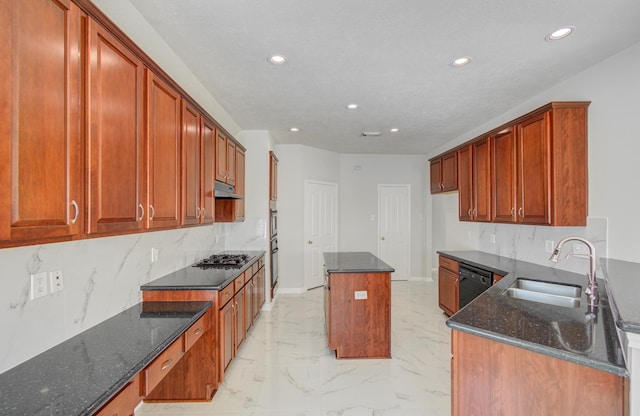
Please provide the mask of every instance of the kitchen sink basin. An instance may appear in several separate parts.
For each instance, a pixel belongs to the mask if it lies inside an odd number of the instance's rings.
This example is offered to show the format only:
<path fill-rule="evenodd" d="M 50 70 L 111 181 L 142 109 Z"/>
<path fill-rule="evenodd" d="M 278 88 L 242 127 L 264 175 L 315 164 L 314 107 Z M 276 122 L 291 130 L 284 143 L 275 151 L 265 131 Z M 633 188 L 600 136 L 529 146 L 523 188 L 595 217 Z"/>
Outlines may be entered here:
<path fill-rule="evenodd" d="M 522 278 L 518 278 L 514 283 L 503 292 L 503 295 L 513 298 L 552 305 L 572 308 L 576 308 L 580 306 L 581 286 L 558 283 Z"/>

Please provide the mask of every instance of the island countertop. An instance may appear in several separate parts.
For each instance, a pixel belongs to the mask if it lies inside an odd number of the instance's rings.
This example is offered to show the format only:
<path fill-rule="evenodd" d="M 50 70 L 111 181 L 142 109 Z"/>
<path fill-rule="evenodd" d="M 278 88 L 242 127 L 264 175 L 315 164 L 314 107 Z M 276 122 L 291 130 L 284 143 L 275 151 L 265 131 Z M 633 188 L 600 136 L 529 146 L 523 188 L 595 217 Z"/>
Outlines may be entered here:
<path fill-rule="evenodd" d="M 369 252 L 324 252 L 325 268 L 328 273 L 377 273 L 375 272 L 388 273 L 393 272 L 396 270 Z"/>
<path fill-rule="evenodd" d="M 502 294 L 517 278 L 521 277 L 563 283 L 581 285 L 583 293 L 587 283 L 587 276 L 553 268 L 476 251 L 438 252 L 443 256 L 490 270 L 506 276 L 455 314 L 447 321 L 447 325 L 451 328 L 540 353 L 612 373 L 621 376 L 629 376 L 616 332 L 614 319 L 605 290 L 604 281 L 599 281 L 600 303 L 595 320 L 589 320 L 584 317 L 587 312 L 586 300 L 582 294 L 580 308 L 567 308 L 511 298 Z"/>

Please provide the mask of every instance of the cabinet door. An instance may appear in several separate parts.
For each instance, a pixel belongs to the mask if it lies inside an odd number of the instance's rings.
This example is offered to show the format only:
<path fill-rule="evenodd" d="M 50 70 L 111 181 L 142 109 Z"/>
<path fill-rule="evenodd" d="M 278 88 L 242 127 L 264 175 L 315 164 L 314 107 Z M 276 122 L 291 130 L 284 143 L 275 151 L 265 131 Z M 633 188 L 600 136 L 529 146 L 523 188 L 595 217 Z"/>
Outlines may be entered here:
<path fill-rule="evenodd" d="M 442 310 L 449 315 L 455 314 L 459 308 L 459 275 L 440 266 L 438 274 L 439 278 L 438 282 L 439 300 L 439 305 Z"/>
<path fill-rule="evenodd" d="M 496 134 L 493 138 L 491 145 L 491 157 L 492 201 L 492 220 L 496 222 L 507 222 L 512 223 L 516 221 L 516 144 L 514 130 L 511 127 Z"/>
<path fill-rule="evenodd" d="M 146 213 L 143 204 L 143 198 L 146 187 L 144 183 L 144 139 L 142 133 L 143 95 L 144 75 L 142 62 L 105 29 L 92 20 L 88 19 L 89 68 L 88 81 L 88 111 L 87 166 L 89 170 L 87 189 L 89 206 L 88 210 L 87 233 L 106 233 L 141 230 Z"/>
<path fill-rule="evenodd" d="M 265 295 L 266 279 L 265 268 L 261 267 L 258 273 L 257 286 L 257 307 L 254 313 L 257 315 L 265 301 Z"/>
<path fill-rule="evenodd" d="M 151 71 L 147 69 L 147 85 L 146 102 L 147 118 L 146 122 L 147 136 L 147 162 L 148 210 L 147 223 L 148 228 L 166 228 L 179 226 L 180 220 L 180 174 L 181 98 L 178 93 L 155 76 Z"/>
<path fill-rule="evenodd" d="M 0 246 L 11 245 L 11 241 L 54 239 L 69 239 L 82 232 L 82 226 L 84 208 L 82 158 L 82 107 L 83 49 L 79 9 L 69 1 L 34 0 L 30 1 L 1 0 L 0 5 L 3 11 L 0 20 L 2 38 L 0 68 L 0 94 L 3 98 L 0 114 Z"/>
<path fill-rule="evenodd" d="M 458 165 L 457 163 L 458 173 L 459 213 L 459 219 L 462 221 L 471 221 L 473 218 L 473 201 L 472 160 L 472 146 L 466 146 L 458 150 Z"/>
<path fill-rule="evenodd" d="M 236 148 L 236 174 L 235 193 L 241 195 L 245 196 L 245 153 L 243 149 L 238 146 Z M 235 221 L 244 221 L 245 217 L 245 199 L 243 198 L 235 201 Z"/>
<path fill-rule="evenodd" d="M 245 339 L 246 332 L 245 323 L 245 314 L 246 300 L 244 294 L 244 289 L 242 289 L 235 294 L 235 303 L 236 307 L 235 311 L 236 315 L 234 325 L 235 323 L 235 350 L 236 352 Z"/>
<path fill-rule="evenodd" d="M 236 185 L 236 147 L 235 143 L 231 140 L 227 140 L 227 183 L 231 185 Z"/>
<path fill-rule="evenodd" d="M 182 225 L 189 225 L 198 224 L 200 220 L 200 199 L 201 173 L 200 169 L 201 151 L 201 121 L 199 113 L 192 107 L 183 100 L 182 117 L 182 125 L 183 129 L 182 134 Z"/>
<path fill-rule="evenodd" d="M 442 189 L 444 192 L 456 190 L 458 188 L 457 177 L 457 157 L 456 152 L 452 152 L 442 157 L 442 172 L 441 170 Z"/>
<path fill-rule="evenodd" d="M 442 192 L 441 171 L 442 161 L 441 157 L 430 162 L 430 190 L 432 194 Z"/>
<path fill-rule="evenodd" d="M 518 125 L 517 133 L 518 147 L 518 167 L 519 171 L 518 180 L 518 222 L 530 224 L 550 224 L 550 202 L 549 198 L 550 182 L 550 150 L 549 113 L 545 112 Z"/>
<path fill-rule="evenodd" d="M 227 138 L 221 131 L 216 131 L 216 174 L 215 179 L 222 182 L 227 182 L 227 174 L 228 170 L 227 161 Z"/>
<path fill-rule="evenodd" d="M 254 316 L 253 312 L 255 303 L 255 289 L 253 277 L 246 282 L 246 283 L 243 289 L 244 293 L 245 303 L 244 313 L 245 321 L 244 326 L 247 332 L 252 325 Z"/>
<path fill-rule="evenodd" d="M 219 342 L 220 350 L 219 352 L 220 356 L 220 363 L 221 375 L 225 372 L 235 355 L 234 346 L 235 314 L 235 303 L 232 298 L 219 312 L 219 334 L 220 338 Z"/>
<path fill-rule="evenodd" d="M 491 195 L 490 172 L 490 152 L 489 139 L 485 138 L 474 142 L 472 145 L 473 149 L 473 164 L 472 172 L 473 200 L 472 204 L 473 208 L 473 221 L 490 221 L 491 217 Z"/>
<path fill-rule="evenodd" d="M 202 125 L 202 156 L 201 163 L 202 177 L 201 202 L 200 223 L 213 223 L 215 211 L 214 187 L 215 163 L 215 126 L 203 118 Z"/>

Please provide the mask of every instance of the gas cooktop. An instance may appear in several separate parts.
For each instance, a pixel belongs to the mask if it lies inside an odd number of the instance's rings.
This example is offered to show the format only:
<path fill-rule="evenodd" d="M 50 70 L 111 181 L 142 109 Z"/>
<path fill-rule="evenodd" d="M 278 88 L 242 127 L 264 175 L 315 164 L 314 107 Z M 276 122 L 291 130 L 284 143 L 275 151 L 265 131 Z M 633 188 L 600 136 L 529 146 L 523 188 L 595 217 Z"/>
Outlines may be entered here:
<path fill-rule="evenodd" d="M 246 254 L 229 254 L 223 253 L 221 254 L 215 254 L 209 257 L 204 259 L 198 263 L 194 264 L 193 267 L 197 267 L 202 269 L 219 268 L 226 269 L 241 268 L 247 263 L 250 258 L 250 256 Z"/>

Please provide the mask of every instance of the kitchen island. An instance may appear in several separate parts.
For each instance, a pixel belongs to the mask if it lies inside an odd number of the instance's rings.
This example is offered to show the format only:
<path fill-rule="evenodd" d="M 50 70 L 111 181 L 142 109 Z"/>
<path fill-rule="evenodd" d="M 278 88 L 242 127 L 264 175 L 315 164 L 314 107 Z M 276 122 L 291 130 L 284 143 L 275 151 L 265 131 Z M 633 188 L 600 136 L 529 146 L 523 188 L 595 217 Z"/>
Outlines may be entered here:
<path fill-rule="evenodd" d="M 616 415 L 627 415 L 629 380 L 609 301 L 602 281 L 600 285 L 600 303 L 596 310 L 589 310 L 584 292 L 588 279 L 583 275 L 476 251 L 438 253 L 443 256 L 490 270 L 505 277 L 451 317 L 446 323 L 452 330 L 452 415 L 476 414 L 545 415 L 586 413 Z M 582 292 L 579 304 L 574 307 L 557 306 L 506 296 L 507 290 L 520 278 L 579 286 Z"/>
<path fill-rule="evenodd" d="M 391 286 L 390 277 L 394 269 L 370 253 L 366 252 L 324 252 L 325 270 L 325 286 L 324 290 L 325 314 L 329 347 L 336 351 L 336 358 L 391 358 L 391 311 L 390 294 Z"/>

